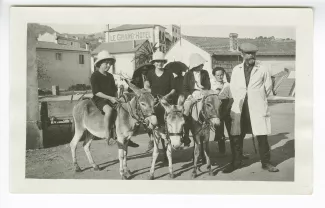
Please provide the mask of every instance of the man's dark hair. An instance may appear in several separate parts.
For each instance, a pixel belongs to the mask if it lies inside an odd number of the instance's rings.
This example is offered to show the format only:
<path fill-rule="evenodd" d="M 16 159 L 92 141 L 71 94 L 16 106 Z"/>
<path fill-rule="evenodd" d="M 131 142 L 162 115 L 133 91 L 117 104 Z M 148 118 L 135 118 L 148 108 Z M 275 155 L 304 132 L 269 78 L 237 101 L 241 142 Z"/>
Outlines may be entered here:
<path fill-rule="evenodd" d="M 223 71 L 224 74 L 226 74 L 226 72 L 224 68 L 222 67 L 215 67 L 212 72 L 213 76 L 215 76 L 216 72 L 219 71 Z"/>

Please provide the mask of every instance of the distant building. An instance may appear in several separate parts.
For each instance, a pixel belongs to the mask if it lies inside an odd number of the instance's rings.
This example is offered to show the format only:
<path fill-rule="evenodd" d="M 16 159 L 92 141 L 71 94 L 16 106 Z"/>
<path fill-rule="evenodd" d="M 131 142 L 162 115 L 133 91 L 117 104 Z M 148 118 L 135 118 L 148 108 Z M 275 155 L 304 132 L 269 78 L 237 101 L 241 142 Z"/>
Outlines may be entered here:
<path fill-rule="evenodd" d="M 289 67 L 294 69 L 295 65 L 295 57 L 296 43 L 292 40 L 278 40 L 248 39 L 238 38 L 238 34 L 234 33 L 230 33 L 229 38 L 206 37 L 184 36 L 165 54 L 169 62 L 176 61 L 180 61 L 188 66 L 191 53 L 200 53 L 207 61 L 204 67 L 209 73 L 212 78 L 212 69 L 218 66 L 225 68 L 228 76 L 228 81 L 231 76 L 232 69 L 238 64 L 242 63 L 242 58 L 238 49 L 239 45 L 244 42 L 248 42 L 256 45 L 259 49 L 257 55 L 257 59 L 267 66 L 271 72 L 272 76 Z"/>
<path fill-rule="evenodd" d="M 172 43 L 172 44 L 178 41 L 181 37 L 181 30 L 180 26 L 176 25 L 164 25 L 165 28 L 166 26 L 166 33 L 170 34 L 169 35 L 169 38 Z"/>
<path fill-rule="evenodd" d="M 105 42 L 108 43 L 120 42 L 133 41 L 148 40 L 149 42 L 159 48 L 159 50 L 165 53 L 166 52 L 165 27 L 160 25 L 152 24 L 143 24 L 137 25 L 125 24 L 127 25 L 122 25 L 118 27 L 110 29 L 108 27 L 105 33 Z"/>
<path fill-rule="evenodd" d="M 62 45 L 66 45 L 71 46 L 78 48 L 83 48 L 88 50 L 88 44 L 85 42 L 81 40 L 80 41 L 78 37 L 71 37 L 66 34 L 59 34 L 55 33 L 51 34 L 49 33 L 45 33 L 42 35 L 40 34 L 37 39 L 39 41 L 46 42 L 50 42 Z"/>
<path fill-rule="evenodd" d="M 50 89 L 54 85 L 58 85 L 60 89 L 67 89 L 71 86 L 77 84 L 83 84 L 90 85 L 91 65 L 90 61 L 91 61 L 90 51 L 86 49 L 78 47 L 72 44 L 65 44 L 67 45 L 57 44 L 55 41 L 51 42 L 38 41 L 36 47 L 36 51 L 38 59 L 42 62 L 43 67 L 45 70 L 46 76 L 50 79 L 40 79 L 38 84 L 39 88 L 43 88 Z M 51 36 L 45 36 L 39 40 L 49 40 Z"/>

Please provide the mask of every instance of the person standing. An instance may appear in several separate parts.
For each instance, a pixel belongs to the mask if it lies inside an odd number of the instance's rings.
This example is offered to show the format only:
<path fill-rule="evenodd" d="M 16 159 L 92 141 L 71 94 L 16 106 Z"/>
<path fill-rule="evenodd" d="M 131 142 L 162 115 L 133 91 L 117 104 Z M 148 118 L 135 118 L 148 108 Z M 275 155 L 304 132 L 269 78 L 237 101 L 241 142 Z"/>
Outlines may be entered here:
<path fill-rule="evenodd" d="M 231 124 L 230 111 L 233 101 L 232 96 L 230 90 L 230 84 L 227 82 L 225 82 L 225 75 L 226 73 L 223 67 L 217 67 L 213 69 L 212 73 L 215 80 L 212 82 L 212 86 L 211 89 L 214 90 L 221 100 L 220 115 L 221 116 L 220 121 L 220 125 L 217 129 L 216 128 L 214 141 L 218 142 L 219 151 L 221 154 L 225 154 L 226 147 L 225 144 L 224 126 L 226 126 L 227 131 L 229 136 L 230 134 Z"/>
<path fill-rule="evenodd" d="M 202 90 L 211 90 L 211 84 L 209 75 L 207 71 L 203 69 L 204 65 L 206 61 L 200 54 L 194 53 L 190 57 L 190 70 L 185 74 L 183 84 L 183 93 L 185 98 L 184 107 L 184 112 L 185 124 L 184 129 L 185 133 L 184 140 L 184 146 L 189 146 L 191 142 L 189 138 L 190 121 L 191 118 L 189 114 L 190 113 L 190 109 L 193 103 L 198 99 L 203 97 L 201 93 Z"/>
<path fill-rule="evenodd" d="M 240 45 L 241 56 L 243 57 L 243 63 L 234 67 L 231 78 L 230 87 L 231 93 L 234 101 L 231 110 L 231 117 L 232 121 L 231 130 L 231 135 L 230 139 L 232 154 L 232 163 L 223 170 L 224 173 L 230 173 L 242 166 L 243 141 L 246 134 L 252 134 L 256 136 L 258 141 L 260 160 L 261 158 L 262 168 L 271 172 L 278 172 L 279 170 L 270 163 L 270 147 L 268 141 L 268 136 L 271 132 L 271 124 L 270 113 L 268 108 L 267 97 L 272 89 L 272 83 L 269 71 L 266 68 L 256 61 L 256 53 L 258 49 L 255 45 L 248 43 L 244 43 Z"/>
<path fill-rule="evenodd" d="M 163 66 L 167 63 L 167 61 L 164 57 L 164 55 L 161 51 L 157 51 L 153 54 L 153 58 L 151 62 L 155 67 L 155 69 L 154 70 L 150 70 L 147 75 L 147 80 L 145 80 L 144 85 L 145 89 L 146 89 L 150 90 L 152 95 L 156 98 L 155 101 L 155 112 L 157 117 L 158 123 L 158 125 L 164 125 L 164 111 L 165 113 L 164 107 L 157 103 L 159 102 L 159 101 L 157 97 L 162 95 L 164 99 L 169 100 L 170 96 L 171 96 L 175 93 L 174 84 L 174 78 L 172 73 L 164 70 Z M 150 140 L 148 146 L 148 151 L 152 149 L 154 145 L 152 140 Z"/>

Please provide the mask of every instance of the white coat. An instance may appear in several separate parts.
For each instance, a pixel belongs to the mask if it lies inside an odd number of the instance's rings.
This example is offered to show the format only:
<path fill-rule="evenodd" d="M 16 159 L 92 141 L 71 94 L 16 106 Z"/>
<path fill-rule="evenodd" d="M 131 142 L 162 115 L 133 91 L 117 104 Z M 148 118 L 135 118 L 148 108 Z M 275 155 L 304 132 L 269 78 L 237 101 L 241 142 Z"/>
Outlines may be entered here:
<path fill-rule="evenodd" d="M 250 114 L 250 118 L 252 127 L 252 131 L 254 135 L 267 135 L 271 133 L 271 125 L 270 110 L 269 112 L 267 97 L 271 91 L 272 87 L 272 83 L 271 79 L 270 74 L 266 67 L 262 66 L 257 60 L 253 69 L 252 68 L 249 84 L 246 88 L 246 84 L 244 72 L 244 67 L 243 63 L 238 65 L 234 67 L 231 78 L 230 87 L 231 92 L 234 100 L 231 111 L 232 124 L 231 133 L 233 135 L 240 135 L 241 131 L 241 127 L 240 123 L 241 119 L 241 115 L 243 104 L 246 94 L 248 95 L 248 106 Z"/>

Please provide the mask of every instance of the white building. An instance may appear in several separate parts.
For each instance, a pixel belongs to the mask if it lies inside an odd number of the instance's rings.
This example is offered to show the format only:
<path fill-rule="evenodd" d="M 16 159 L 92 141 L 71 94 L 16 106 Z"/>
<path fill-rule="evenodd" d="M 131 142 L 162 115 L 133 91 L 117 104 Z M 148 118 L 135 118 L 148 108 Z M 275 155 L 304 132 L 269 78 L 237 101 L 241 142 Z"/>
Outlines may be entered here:
<path fill-rule="evenodd" d="M 164 26 L 152 24 L 146 24 L 136 25 L 126 24 L 115 28 L 109 29 L 109 25 L 107 25 L 107 29 L 105 32 L 105 42 L 108 43 L 124 42 L 129 41 L 134 41 L 147 40 L 154 45 L 155 43 L 157 48 L 158 46 L 160 51 L 164 52 L 166 51 L 165 30 L 166 29 Z"/>

